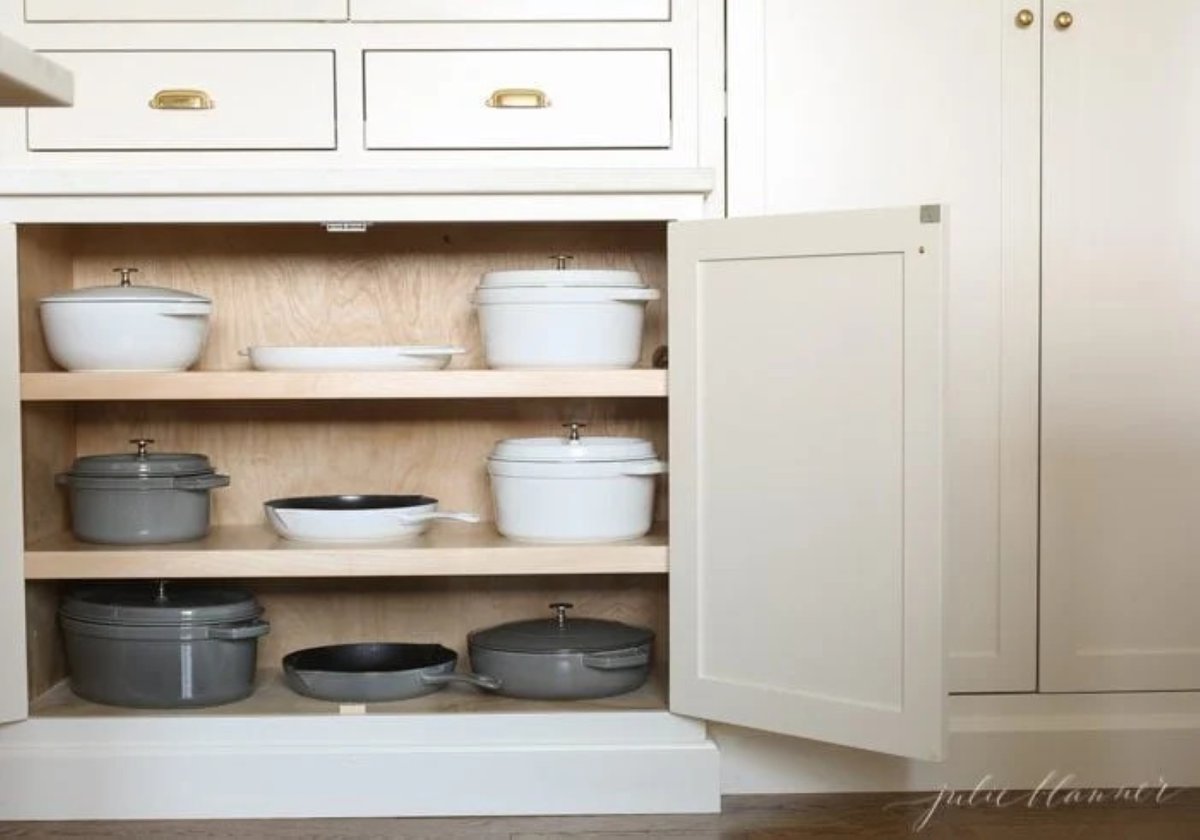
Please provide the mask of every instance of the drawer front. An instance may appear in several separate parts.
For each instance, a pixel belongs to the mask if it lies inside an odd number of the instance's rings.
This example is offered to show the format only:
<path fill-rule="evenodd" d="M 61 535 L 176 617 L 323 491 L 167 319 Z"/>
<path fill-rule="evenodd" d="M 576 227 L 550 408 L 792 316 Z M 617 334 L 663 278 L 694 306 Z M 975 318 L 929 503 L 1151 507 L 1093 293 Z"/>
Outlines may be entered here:
<path fill-rule="evenodd" d="M 369 51 L 364 54 L 366 98 L 366 145 L 372 149 L 630 149 L 670 147 L 671 135 L 670 100 L 670 50 L 484 51 Z"/>
<path fill-rule="evenodd" d="M 347 16 L 347 0 L 25 0 L 25 20 L 33 22 L 177 21 L 235 21 L 258 20 L 299 21 L 345 20 Z"/>
<path fill-rule="evenodd" d="M 377 21 L 649 21 L 670 19 L 670 0 L 487 0 L 483 2 L 476 0 L 350 0 L 350 15 L 353 20 Z"/>
<path fill-rule="evenodd" d="M 67 109 L 35 109 L 28 111 L 28 147 L 32 150 L 92 151 L 177 150 L 336 149 L 333 52 L 325 51 L 265 52 L 243 51 L 199 51 L 195 52 L 55 52 L 45 54 L 74 71 L 76 83 L 75 107 Z M 170 91 L 197 91 L 195 96 Z"/>

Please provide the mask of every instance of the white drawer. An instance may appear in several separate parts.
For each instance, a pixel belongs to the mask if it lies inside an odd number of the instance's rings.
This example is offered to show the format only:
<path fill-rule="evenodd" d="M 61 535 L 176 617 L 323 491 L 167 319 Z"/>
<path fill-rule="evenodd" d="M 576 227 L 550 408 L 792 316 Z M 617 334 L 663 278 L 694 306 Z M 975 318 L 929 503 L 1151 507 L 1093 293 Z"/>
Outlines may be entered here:
<path fill-rule="evenodd" d="M 482 149 L 667 148 L 671 144 L 670 50 L 646 49 L 642 50 L 447 51 L 369 51 L 364 54 L 366 143 L 369 149 Z"/>
<path fill-rule="evenodd" d="M 483 3 L 478 0 L 350 0 L 350 15 L 353 20 L 376 21 L 642 21 L 666 20 L 670 19 L 670 0 L 487 0 Z"/>
<path fill-rule="evenodd" d="M 345 20 L 347 16 L 347 0 L 25 0 L 25 20 L 33 22 L 177 21 L 237 21 L 260 20 L 295 21 L 319 20 Z"/>
<path fill-rule="evenodd" d="M 334 149 L 336 144 L 333 52 L 326 51 L 222 51 L 148 52 L 51 52 L 45 54 L 74 71 L 76 83 L 75 107 L 64 109 L 35 109 L 28 111 L 28 147 L 32 150 L 187 150 Z M 196 90 L 211 99 L 211 107 L 170 107 L 204 105 L 203 97 L 159 96 L 171 90 Z"/>

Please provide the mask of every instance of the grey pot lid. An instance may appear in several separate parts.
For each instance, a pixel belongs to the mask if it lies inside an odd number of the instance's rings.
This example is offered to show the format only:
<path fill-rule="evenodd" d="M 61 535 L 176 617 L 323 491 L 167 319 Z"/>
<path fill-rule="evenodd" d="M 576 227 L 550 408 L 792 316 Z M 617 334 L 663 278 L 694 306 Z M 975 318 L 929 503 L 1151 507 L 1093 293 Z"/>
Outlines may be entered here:
<path fill-rule="evenodd" d="M 472 632 L 469 637 L 469 644 L 482 649 L 519 653 L 551 654 L 562 653 L 590 653 L 630 648 L 649 643 L 654 639 L 654 631 L 609 620 L 570 617 L 566 614 L 572 604 L 558 603 L 550 606 L 556 613 L 548 618 L 512 622 Z"/>
<path fill-rule="evenodd" d="M 82 456 L 75 459 L 68 473 L 71 477 L 102 478 L 143 478 L 202 475 L 212 473 L 213 468 L 207 456 L 193 453 L 168 453 L 150 452 L 148 447 L 155 442 L 151 439 L 132 439 L 130 443 L 138 447 L 136 452 Z"/>
<path fill-rule="evenodd" d="M 261 609 L 251 593 L 241 589 L 222 587 L 192 586 L 180 584 L 148 582 L 139 584 L 92 585 L 78 588 L 65 597 L 60 612 L 65 618 L 105 624 L 146 626 L 157 625 L 205 625 L 235 623 L 250 620 L 261 614 Z"/>
<path fill-rule="evenodd" d="M 54 294 L 40 299 L 41 304 L 78 303 L 149 303 L 195 304 L 199 306 L 211 306 L 212 300 L 204 296 L 180 290 L 153 286 L 121 285 L 87 287 Z"/>

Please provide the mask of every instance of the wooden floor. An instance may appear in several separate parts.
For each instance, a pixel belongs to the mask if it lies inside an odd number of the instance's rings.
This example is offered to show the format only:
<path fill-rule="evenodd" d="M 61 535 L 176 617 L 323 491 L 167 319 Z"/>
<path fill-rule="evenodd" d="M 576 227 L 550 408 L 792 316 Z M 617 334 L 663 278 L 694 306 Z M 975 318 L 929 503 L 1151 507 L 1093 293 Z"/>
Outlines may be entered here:
<path fill-rule="evenodd" d="M 182 840 L 379 840 L 423 838 L 430 840 L 719 840 L 777 840 L 781 838 L 898 838 L 911 836 L 936 840 L 1148 840 L 1193 840 L 1200 837 L 1200 791 L 1182 791 L 1166 804 L 1125 805 L 1027 806 L 1022 802 L 1009 807 L 943 808 L 936 811 L 924 826 L 918 827 L 933 800 L 921 794 L 831 795 L 727 798 L 722 815 L 700 816 L 438 819 L 319 820 L 101 823 L 0 823 L 0 837 L 39 839 L 104 838 Z"/>

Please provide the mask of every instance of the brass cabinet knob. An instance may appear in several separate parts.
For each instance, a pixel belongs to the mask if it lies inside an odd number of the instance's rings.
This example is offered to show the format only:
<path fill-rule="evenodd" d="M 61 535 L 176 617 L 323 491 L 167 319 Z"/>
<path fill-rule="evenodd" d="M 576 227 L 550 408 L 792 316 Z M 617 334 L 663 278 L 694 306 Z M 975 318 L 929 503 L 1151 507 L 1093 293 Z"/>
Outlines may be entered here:
<path fill-rule="evenodd" d="M 1029 28 L 1035 21 L 1035 16 L 1033 11 L 1029 9 L 1021 9 L 1017 14 L 1015 18 L 1015 22 L 1018 27 L 1022 29 Z"/>
<path fill-rule="evenodd" d="M 1073 25 L 1074 19 L 1071 13 L 1066 11 L 1062 11 L 1057 14 L 1054 20 L 1055 27 L 1059 30 L 1065 30 L 1069 28 Z"/>

